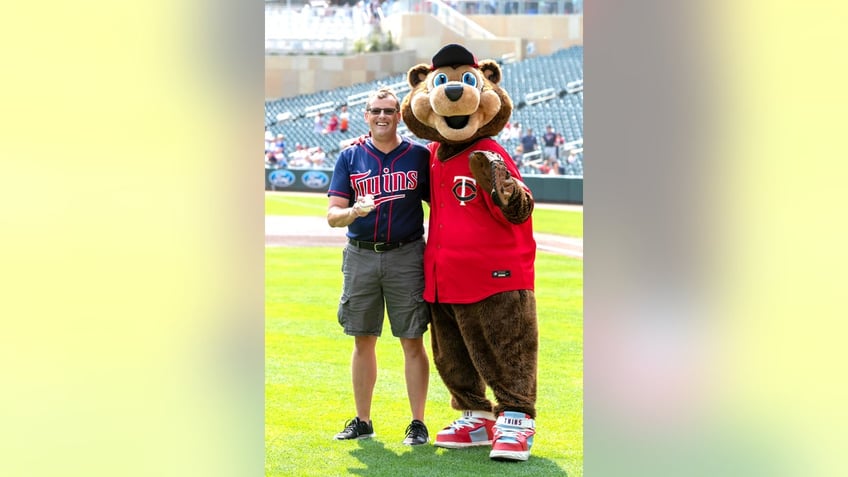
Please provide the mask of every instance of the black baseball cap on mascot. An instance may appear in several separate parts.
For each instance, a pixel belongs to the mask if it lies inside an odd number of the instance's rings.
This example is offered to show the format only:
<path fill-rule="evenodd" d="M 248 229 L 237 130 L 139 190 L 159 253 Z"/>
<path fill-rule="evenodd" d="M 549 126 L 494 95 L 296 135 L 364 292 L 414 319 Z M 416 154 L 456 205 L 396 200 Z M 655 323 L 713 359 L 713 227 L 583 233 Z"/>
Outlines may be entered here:
<path fill-rule="evenodd" d="M 448 44 L 440 49 L 432 58 L 431 71 L 444 66 L 451 66 L 470 65 L 476 68 L 478 64 L 474 55 L 464 47 L 458 44 Z"/>

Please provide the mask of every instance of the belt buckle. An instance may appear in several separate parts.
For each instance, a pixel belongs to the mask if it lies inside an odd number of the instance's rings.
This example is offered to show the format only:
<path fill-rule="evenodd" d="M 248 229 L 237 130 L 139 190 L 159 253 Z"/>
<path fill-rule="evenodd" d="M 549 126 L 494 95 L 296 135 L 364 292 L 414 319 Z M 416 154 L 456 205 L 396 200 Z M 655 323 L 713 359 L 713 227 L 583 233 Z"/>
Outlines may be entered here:
<path fill-rule="evenodd" d="M 383 242 L 375 242 L 373 246 L 373 248 L 374 252 L 378 253 L 382 253 L 386 251 L 384 250 L 380 250 L 379 247 L 387 244 Z"/>

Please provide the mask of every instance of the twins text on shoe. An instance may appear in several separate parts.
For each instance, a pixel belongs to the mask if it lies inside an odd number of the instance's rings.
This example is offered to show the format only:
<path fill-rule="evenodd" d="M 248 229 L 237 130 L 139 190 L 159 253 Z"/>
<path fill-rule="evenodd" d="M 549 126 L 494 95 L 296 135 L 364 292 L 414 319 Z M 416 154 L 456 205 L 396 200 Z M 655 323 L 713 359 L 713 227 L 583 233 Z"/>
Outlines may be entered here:
<path fill-rule="evenodd" d="M 496 460 L 524 461 L 528 460 L 535 433 L 535 422 L 529 415 L 519 412 L 505 411 L 499 415 L 494 428 L 494 442 L 490 454 L 490 458 Z"/>

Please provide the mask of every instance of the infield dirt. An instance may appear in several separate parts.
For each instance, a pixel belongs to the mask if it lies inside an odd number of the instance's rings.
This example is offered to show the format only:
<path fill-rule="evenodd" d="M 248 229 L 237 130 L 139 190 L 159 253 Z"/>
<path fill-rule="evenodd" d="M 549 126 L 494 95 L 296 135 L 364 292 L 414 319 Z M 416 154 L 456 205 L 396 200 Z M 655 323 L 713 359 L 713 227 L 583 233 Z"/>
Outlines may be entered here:
<path fill-rule="evenodd" d="M 346 240 L 345 236 L 346 228 L 333 228 L 328 225 L 326 219 L 322 217 L 296 216 L 265 216 L 265 246 L 301 247 L 308 246 L 343 246 Z M 538 250 L 583 259 L 583 238 L 572 238 L 548 234 L 534 233 Z M 559 208 L 574 210 L 583 207 L 552 204 L 536 204 L 541 208 Z"/>

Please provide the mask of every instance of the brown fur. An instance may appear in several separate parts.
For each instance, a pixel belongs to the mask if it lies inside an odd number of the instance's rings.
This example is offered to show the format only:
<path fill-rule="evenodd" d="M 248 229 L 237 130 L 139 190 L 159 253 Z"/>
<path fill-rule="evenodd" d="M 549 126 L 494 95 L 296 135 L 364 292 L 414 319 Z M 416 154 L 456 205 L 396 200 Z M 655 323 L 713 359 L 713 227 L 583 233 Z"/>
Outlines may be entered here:
<path fill-rule="evenodd" d="M 431 307 L 431 336 L 434 362 L 441 377 L 451 394 L 451 406 L 459 410 L 479 410 L 499 413 L 508 410 L 536 416 L 538 333 L 535 297 L 533 290 L 518 290 L 497 293 L 476 303 L 466 304 L 433 303 Z M 513 106 L 510 97 L 499 85 L 502 73 L 497 63 L 490 60 L 482 60 L 477 67 L 470 65 L 444 66 L 431 70 L 429 65 L 419 64 L 409 69 L 407 77 L 411 90 L 401 104 L 402 117 L 408 129 L 420 138 L 440 143 L 437 159 L 444 161 L 469 148 L 473 151 L 469 157 L 471 172 L 482 191 L 488 192 L 510 223 L 521 224 L 531 216 L 534 205 L 532 194 L 518 178 L 511 177 L 502 157 L 493 150 L 473 150 L 475 142 L 498 134 L 509 120 Z M 486 396 L 486 386 L 491 388 L 497 403 L 493 404 Z M 480 240 L 498 240 L 498 237 L 480 237 Z M 433 83 L 438 75 L 440 82 L 438 87 Z"/>
<path fill-rule="evenodd" d="M 464 305 L 435 304 L 431 306 L 432 319 L 431 336 L 434 362 L 439 373 L 452 395 L 451 407 L 460 410 L 481 410 L 499 413 L 505 410 L 524 412 L 535 418 L 536 412 L 535 405 L 536 399 L 538 335 L 535 298 L 532 290 L 521 290 L 496 294 L 477 303 Z M 486 397 L 486 384 L 491 388 L 497 402 L 494 406 Z"/>

